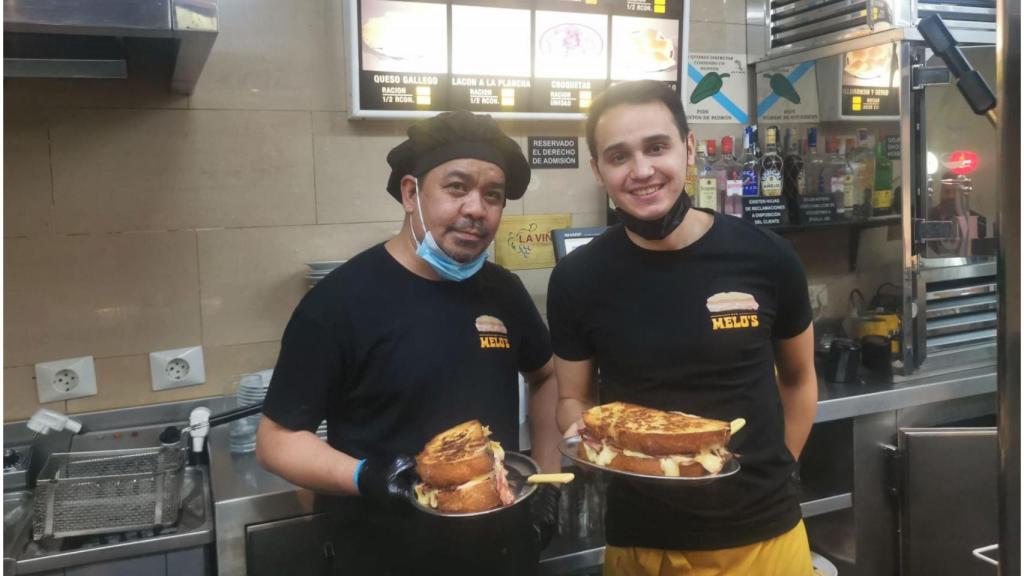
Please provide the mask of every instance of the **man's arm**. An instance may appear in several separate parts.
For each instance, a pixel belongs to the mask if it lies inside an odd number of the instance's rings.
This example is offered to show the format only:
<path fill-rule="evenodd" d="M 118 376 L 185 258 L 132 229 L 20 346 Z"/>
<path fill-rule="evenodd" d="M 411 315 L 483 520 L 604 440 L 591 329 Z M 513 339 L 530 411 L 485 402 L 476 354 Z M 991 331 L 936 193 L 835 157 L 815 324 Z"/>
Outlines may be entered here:
<path fill-rule="evenodd" d="M 565 360 L 556 355 L 554 361 L 558 384 L 558 395 L 557 420 L 559 429 L 563 432 L 574 431 L 584 411 L 593 406 L 597 399 L 596 380 L 596 372 L 593 359 L 578 361 Z"/>
<path fill-rule="evenodd" d="M 779 390 L 784 412 L 785 426 L 785 443 L 795 459 L 799 458 L 810 432 L 816 412 L 818 395 L 817 378 L 814 365 L 814 337 L 812 324 L 800 334 L 791 338 L 777 341 L 775 355 L 779 378 Z"/>
<path fill-rule="evenodd" d="M 561 438 L 556 421 L 556 405 L 558 401 L 558 386 L 553 361 L 549 360 L 540 368 L 531 372 L 524 373 L 524 377 L 529 387 L 529 417 L 531 453 L 540 466 L 543 472 L 559 472 L 561 468 L 561 456 L 557 448 Z"/>
<path fill-rule="evenodd" d="M 359 460 L 336 450 L 307 430 L 290 430 L 265 416 L 261 418 L 257 434 L 256 455 L 259 462 L 265 469 L 297 485 L 322 493 L 345 494 L 354 495 L 359 493 L 354 481 L 354 473 Z"/>

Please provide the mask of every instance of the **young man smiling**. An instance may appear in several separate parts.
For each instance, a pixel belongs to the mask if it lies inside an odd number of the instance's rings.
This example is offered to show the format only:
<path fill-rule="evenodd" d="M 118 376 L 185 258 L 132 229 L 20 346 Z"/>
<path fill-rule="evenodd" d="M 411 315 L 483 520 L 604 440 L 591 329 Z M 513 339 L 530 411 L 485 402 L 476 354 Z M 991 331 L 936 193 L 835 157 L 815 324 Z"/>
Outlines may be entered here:
<path fill-rule="evenodd" d="M 710 575 L 810 576 L 812 568 L 793 473 L 816 412 L 817 385 L 813 362 L 813 334 L 805 275 L 796 254 L 782 238 L 739 219 L 693 208 L 684 189 L 686 166 L 695 159 L 695 136 L 689 132 L 679 96 L 661 82 L 641 81 L 614 85 L 592 104 L 585 131 L 594 175 L 614 203 L 621 223 L 560 261 L 550 277 L 548 313 L 560 393 L 558 422 L 571 435 L 583 411 L 596 402 L 622 401 L 729 421 L 744 417 L 748 425 L 732 439 L 729 448 L 740 456 L 740 473 L 700 486 L 640 483 L 614 477 L 608 489 L 605 575 Z"/>

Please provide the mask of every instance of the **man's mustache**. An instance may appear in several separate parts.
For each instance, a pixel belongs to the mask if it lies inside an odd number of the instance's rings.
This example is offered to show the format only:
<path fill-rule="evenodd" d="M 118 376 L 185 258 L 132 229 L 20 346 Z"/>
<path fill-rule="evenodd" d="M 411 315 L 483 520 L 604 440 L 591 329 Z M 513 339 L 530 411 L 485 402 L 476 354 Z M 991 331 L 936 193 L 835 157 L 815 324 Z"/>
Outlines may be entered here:
<path fill-rule="evenodd" d="M 488 232 L 484 223 L 482 220 L 464 219 L 459 219 L 452 227 L 453 230 L 459 232 L 467 232 L 481 236 L 486 236 Z"/>

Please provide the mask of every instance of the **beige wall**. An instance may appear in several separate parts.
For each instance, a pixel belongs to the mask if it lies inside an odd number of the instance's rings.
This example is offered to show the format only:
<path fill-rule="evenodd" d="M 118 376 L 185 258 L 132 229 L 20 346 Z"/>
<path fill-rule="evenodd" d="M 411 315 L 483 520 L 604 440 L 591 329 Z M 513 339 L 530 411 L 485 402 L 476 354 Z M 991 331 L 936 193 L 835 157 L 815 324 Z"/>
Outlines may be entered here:
<path fill-rule="evenodd" d="M 33 363 L 83 355 L 95 355 L 99 394 L 49 406 L 71 413 L 231 393 L 240 374 L 273 366 L 285 321 L 305 290 L 304 261 L 347 258 L 396 232 L 402 210 L 383 190 L 387 172 L 385 153 L 401 140 L 406 122 L 347 121 L 344 46 L 341 32 L 342 0 L 220 0 L 220 35 L 193 96 L 168 93 L 164 71 L 148 71 L 127 81 L 5 80 L 4 123 L 4 419 L 24 419 L 38 407 Z M 605 199 L 585 166 L 578 170 L 538 170 L 524 200 L 510 203 L 507 214 L 571 212 L 575 226 L 603 223 Z M 694 0 L 691 50 L 741 52 L 746 48 L 745 3 L 741 0 Z M 161 392 L 151 391 L 147 355 L 152 351 L 198 345 L 205 347 L 207 384 Z M 579 135 L 578 124 L 509 123 L 505 128 L 525 146 L 526 135 Z M 550 270 L 521 273 L 530 291 L 542 306 Z M 696 126 L 701 139 L 741 134 L 738 126 Z"/>

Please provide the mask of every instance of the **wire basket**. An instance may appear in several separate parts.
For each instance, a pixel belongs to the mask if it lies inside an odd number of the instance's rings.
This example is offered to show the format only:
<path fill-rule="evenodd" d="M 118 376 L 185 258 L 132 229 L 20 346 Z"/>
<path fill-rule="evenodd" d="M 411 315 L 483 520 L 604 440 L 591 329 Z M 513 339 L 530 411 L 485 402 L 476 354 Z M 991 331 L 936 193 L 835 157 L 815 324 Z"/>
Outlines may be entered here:
<path fill-rule="evenodd" d="M 51 454 L 37 479 L 34 502 L 33 539 L 48 537 L 61 538 L 65 537 L 149 529 L 175 525 L 178 519 L 186 459 L 185 449 L 178 447 L 155 448 Z"/>

